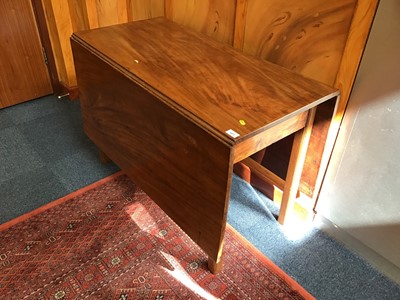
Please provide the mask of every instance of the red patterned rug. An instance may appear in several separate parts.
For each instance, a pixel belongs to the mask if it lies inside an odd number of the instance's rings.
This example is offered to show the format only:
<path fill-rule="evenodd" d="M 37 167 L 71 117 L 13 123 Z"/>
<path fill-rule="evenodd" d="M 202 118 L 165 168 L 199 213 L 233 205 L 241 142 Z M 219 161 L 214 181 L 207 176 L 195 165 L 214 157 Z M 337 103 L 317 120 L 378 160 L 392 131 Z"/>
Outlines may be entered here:
<path fill-rule="evenodd" d="M 214 276 L 207 270 L 207 258 L 200 248 L 189 239 L 149 197 L 129 180 L 127 176 L 119 173 L 47 205 L 35 211 L 0 226 L 0 299 L 117 299 L 121 300 L 144 299 L 315 299 L 300 286 L 247 242 L 228 225 L 225 235 L 223 271 Z"/>

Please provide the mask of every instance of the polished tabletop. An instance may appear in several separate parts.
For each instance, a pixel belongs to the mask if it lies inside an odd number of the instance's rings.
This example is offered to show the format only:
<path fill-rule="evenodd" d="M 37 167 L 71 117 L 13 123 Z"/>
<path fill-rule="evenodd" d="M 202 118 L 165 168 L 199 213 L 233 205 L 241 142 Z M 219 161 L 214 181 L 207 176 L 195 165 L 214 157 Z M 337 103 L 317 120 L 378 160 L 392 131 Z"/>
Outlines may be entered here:
<path fill-rule="evenodd" d="M 75 33 L 73 38 L 79 41 L 89 49 L 137 83 L 203 128 L 219 138 L 232 145 L 250 136 L 274 126 L 283 121 L 337 95 L 337 90 L 321 83 L 309 79 L 274 64 L 245 55 L 229 46 L 213 40 L 195 32 L 191 31 L 163 18 L 157 18 Z"/>

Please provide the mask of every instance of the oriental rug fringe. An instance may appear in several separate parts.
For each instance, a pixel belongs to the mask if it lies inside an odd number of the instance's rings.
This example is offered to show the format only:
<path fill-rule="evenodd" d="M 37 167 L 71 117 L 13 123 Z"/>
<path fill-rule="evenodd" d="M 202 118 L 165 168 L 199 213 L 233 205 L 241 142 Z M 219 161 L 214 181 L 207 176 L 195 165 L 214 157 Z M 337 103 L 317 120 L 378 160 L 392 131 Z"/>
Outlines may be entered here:
<path fill-rule="evenodd" d="M 216 275 L 211 274 L 207 268 L 207 256 L 150 198 L 125 175 L 120 172 L 30 213 L 0 226 L 0 299 L 117 299 L 121 300 L 144 299 L 314 299 L 304 289 L 264 256 L 231 227 L 227 226 L 224 243 L 223 271 Z"/>

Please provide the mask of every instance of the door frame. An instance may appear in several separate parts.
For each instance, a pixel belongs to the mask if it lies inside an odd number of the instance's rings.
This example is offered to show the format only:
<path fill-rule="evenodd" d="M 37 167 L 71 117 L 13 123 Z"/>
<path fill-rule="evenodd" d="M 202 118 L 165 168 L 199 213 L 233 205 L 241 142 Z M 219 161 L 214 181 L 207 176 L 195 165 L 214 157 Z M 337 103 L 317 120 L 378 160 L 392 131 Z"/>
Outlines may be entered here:
<path fill-rule="evenodd" d="M 41 43 L 45 53 L 47 61 L 47 67 L 51 81 L 51 84 L 53 89 L 53 93 L 59 96 L 66 94 L 66 92 L 60 82 L 59 79 L 57 70 L 54 56 L 52 48 L 44 10 L 43 4 L 41 0 L 31 0 L 32 5 L 37 26 Z"/>

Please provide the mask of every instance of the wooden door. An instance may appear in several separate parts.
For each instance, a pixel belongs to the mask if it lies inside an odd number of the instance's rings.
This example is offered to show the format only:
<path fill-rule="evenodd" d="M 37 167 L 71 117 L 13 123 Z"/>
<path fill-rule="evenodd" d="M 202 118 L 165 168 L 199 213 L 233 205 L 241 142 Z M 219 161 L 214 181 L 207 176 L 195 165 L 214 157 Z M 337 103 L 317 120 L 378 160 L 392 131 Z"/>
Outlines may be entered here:
<path fill-rule="evenodd" d="M 53 92 L 49 75 L 42 49 L 33 8 L 30 0 L 0 0 L 0 18 L 1 22 L 0 31 L 0 108 L 9 106 L 46 95 Z"/>

